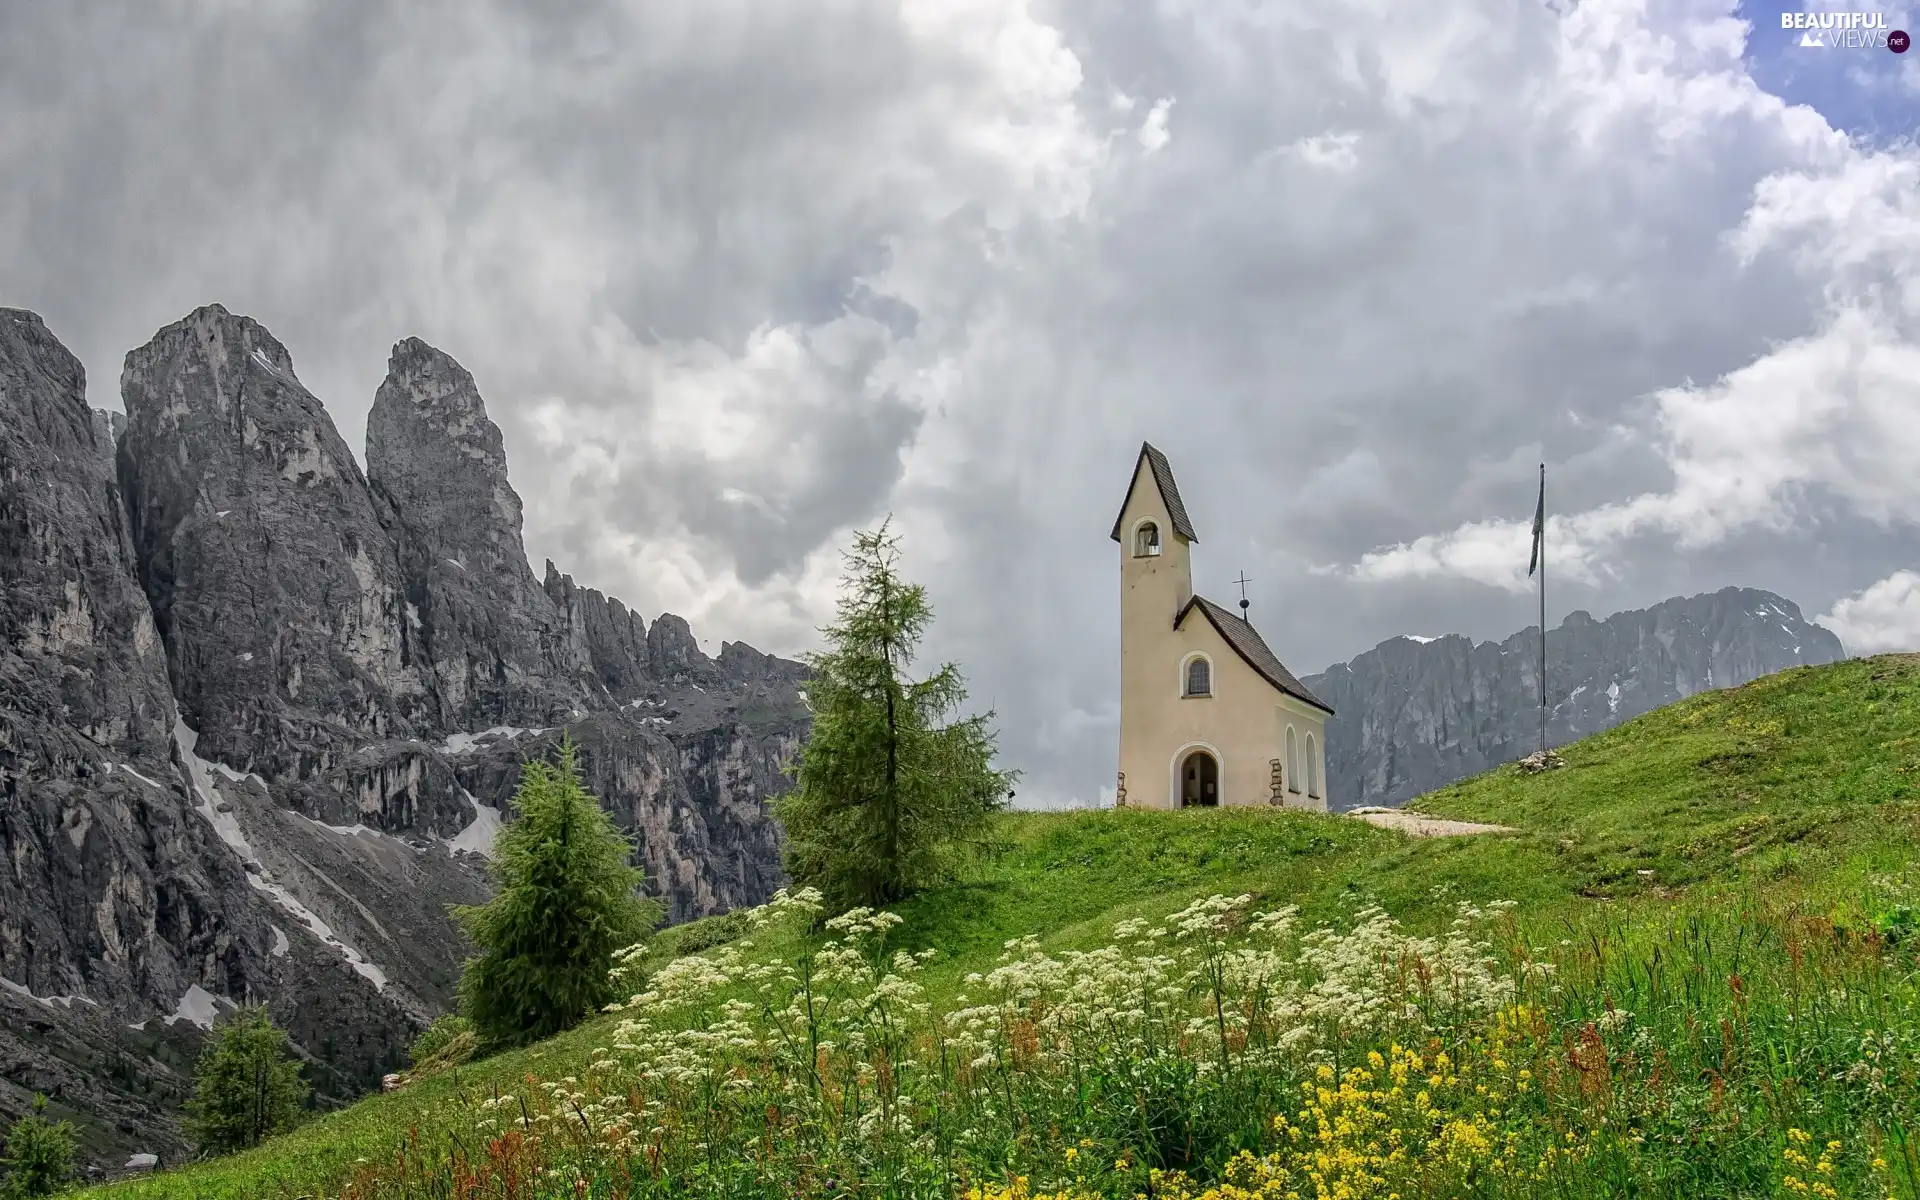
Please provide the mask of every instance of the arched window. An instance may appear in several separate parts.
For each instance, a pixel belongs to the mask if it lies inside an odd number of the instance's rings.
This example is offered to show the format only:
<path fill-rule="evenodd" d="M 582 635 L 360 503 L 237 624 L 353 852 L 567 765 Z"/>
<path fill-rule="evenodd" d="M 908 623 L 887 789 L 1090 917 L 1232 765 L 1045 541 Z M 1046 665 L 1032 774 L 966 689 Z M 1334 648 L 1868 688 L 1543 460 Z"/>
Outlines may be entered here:
<path fill-rule="evenodd" d="M 1300 782 L 1298 746 L 1294 727 L 1289 725 L 1285 734 L 1286 780 L 1287 790 L 1291 793 L 1297 794 L 1301 791 Z"/>
<path fill-rule="evenodd" d="M 1136 557 L 1158 556 L 1161 552 L 1160 536 L 1157 523 L 1150 521 L 1140 523 L 1135 532 L 1134 553 Z"/>
<path fill-rule="evenodd" d="M 1184 676 L 1183 695 L 1190 697 L 1209 696 L 1211 692 L 1211 673 L 1209 660 L 1203 656 L 1196 656 L 1187 663 Z"/>
<path fill-rule="evenodd" d="M 1307 772 L 1307 792 L 1310 797 L 1317 798 L 1321 795 L 1319 763 L 1316 748 L 1316 739 L 1312 733 L 1308 733 L 1305 738 L 1305 768 Z"/>

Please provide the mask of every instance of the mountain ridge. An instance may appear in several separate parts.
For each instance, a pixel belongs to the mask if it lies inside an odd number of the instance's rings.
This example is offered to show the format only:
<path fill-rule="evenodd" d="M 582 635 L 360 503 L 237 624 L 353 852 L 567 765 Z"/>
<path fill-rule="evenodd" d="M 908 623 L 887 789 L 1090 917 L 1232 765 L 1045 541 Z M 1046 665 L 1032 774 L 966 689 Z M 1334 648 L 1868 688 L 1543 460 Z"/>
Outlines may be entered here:
<path fill-rule="evenodd" d="M 1331 807 L 1391 806 L 1534 751 L 1539 743 L 1539 625 L 1532 625 L 1499 641 L 1476 642 L 1463 635 L 1399 635 L 1302 681 L 1335 708 L 1336 716 L 1327 724 L 1327 773 Z M 1571 611 L 1547 636 L 1548 741 L 1556 745 L 1613 727 L 1635 716 L 1705 690 L 1736 686 L 1787 667 L 1835 662 L 1847 656 L 1837 636 L 1805 618 L 1795 603 L 1768 591 L 1730 586 L 1714 592 L 1678 597 L 1597 620 L 1584 610 Z"/>

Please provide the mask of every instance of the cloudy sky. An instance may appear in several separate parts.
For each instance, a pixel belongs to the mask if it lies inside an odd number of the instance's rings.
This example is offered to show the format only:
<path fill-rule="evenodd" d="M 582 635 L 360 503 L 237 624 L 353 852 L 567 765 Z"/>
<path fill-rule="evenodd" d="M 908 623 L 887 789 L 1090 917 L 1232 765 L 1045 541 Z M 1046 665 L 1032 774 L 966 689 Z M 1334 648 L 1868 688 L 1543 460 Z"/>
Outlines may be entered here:
<path fill-rule="evenodd" d="M 392 342 L 417 334 L 462 359 L 481 383 L 526 501 L 528 553 L 653 613 L 681 612 L 702 636 L 793 654 L 813 646 L 850 532 L 892 514 L 939 615 L 929 653 L 962 662 L 1033 802 L 1093 801 L 1113 778 L 1118 552 L 1107 536 L 1141 440 L 1168 452 L 1199 532 L 1197 587 L 1228 602 L 1244 569 L 1257 623 L 1289 666 L 1308 674 L 1402 632 L 1500 637 L 1532 622 L 1524 568 L 1537 462 L 1551 473 L 1551 620 L 1736 584 L 1779 590 L 1862 651 L 1920 646 L 1920 53 L 1801 47 L 1779 18 L 1798 4 L 1720 0 L 1157 0 L 1105 5 L 1012 0 L 72 0 L 0 6 L 0 303 L 36 309 L 88 365 L 95 405 L 115 408 L 121 356 L 197 305 L 217 300 L 268 325 L 356 448 Z M 1914 0 L 1897 0 L 1888 24 L 1914 29 Z"/>

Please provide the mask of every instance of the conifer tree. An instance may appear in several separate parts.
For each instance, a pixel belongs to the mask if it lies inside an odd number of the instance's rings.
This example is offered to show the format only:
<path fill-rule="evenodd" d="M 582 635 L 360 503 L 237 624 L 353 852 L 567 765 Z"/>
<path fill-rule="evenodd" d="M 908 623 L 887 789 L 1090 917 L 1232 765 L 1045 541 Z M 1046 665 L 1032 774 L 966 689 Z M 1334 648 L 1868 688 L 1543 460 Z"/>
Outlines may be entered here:
<path fill-rule="evenodd" d="M 898 571 L 898 537 L 888 532 L 890 521 L 876 531 L 858 533 L 847 563 L 835 623 L 822 630 L 830 648 L 809 657 L 812 730 L 796 765 L 797 786 L 776 804 L 787 836 L 787 867 L 795 884 L 816 887 L 835 909 L 888 904 L 953 877 L 967 854 L 989 842 L 991 815 L 1003 808 L 1015 774 L 994 769 L 991 713 L 955 719 L 967 696 L 959 668 L 949 662 L 918 681 L 908 675 L 914 652 L 934 616 L 923 587 L 903 581 Z"/>
<path fill-rule="evenodd" d="M 644 939 L 660 921 L 659 904 L 640 895 L 645 873 L 630 865 L 632 845 L 582 785 L 576 746 L 569 739 L 560 745 L 557 760 L 527 762 L 513 803 L 520 814 L 496 835 L 492 871 L 500 890 L 490 902 L 451 910 L 481 951 L 466 963 L 460 985 L 461 1007 L 484 1046 L 499 1047 L 525 1044 L 568 1029 L 612 999 L 611 969 L 614 955 Z"/>
<path fill-rule="evenodd" d="M 275 1025 L 264 1007 L 244 1007 L 220 1023 L 202 1052 L 196 1068 L 195 1095 L 187 1104 L 187 1130 L 201 1153 L 215 1156 L 251 1147 L 296 1125 L 309 1090 L 282 1030 Z"/>
<path fill-rule="evenodd" d="M 31 1112 L 17 1120 L 8 1132 L 0 1159 L 0 1200 L 21 1200 L 54 1195 L 71 1180 L 76 1141 L 72 1125 L 65 1121 L 51 1121 L 46 1118 L 47 1098 L 43 1095 L 35 1095 Z"/>

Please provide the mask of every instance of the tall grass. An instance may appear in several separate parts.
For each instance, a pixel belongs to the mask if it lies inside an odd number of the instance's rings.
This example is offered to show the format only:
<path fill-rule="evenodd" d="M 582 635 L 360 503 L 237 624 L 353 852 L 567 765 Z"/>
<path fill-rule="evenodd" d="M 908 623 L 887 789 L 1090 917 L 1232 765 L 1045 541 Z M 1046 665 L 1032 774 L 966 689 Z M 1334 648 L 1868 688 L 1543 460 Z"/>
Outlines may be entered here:
<path fill-rule="evenodd" d="M 1884 878 L 1848 905 L 1752 884 L 1681 904 L 1528 927 L 1504 905 L 1463 906 L 1451 930 L 1418 937 L 1370 907 L 1337 924 L 1306 927 L 1291 908 L 1258 909 L 1248 897 L 1207 897 L 1162 922 L 1122 921 L 1106 946 L 1055 955 L 1022 938 L 949 1002 L 933 1003 L 917 981 L 930 956 L 896 950 L 899 917 L 858 911 L 829 923 L 824 941 L 790 936 L 816 914 L 810 895 L 785 895 L 752 915 L 746 940 L 673 962 L 623 1006 L 618 1028 L 581 1074 L 466 1098 L 459 1122 L 432 1143 L 409 1137 L 337 1193 L 358 1200 L 434 1197 L 870 1196 L 879 1197 L 1315 1197 L 1868 1195 L 1920 1199 L 1920 973 L 1901 919 L 1902 883 Z M 757 937 L 789 950 L 757 955 Z"/>

